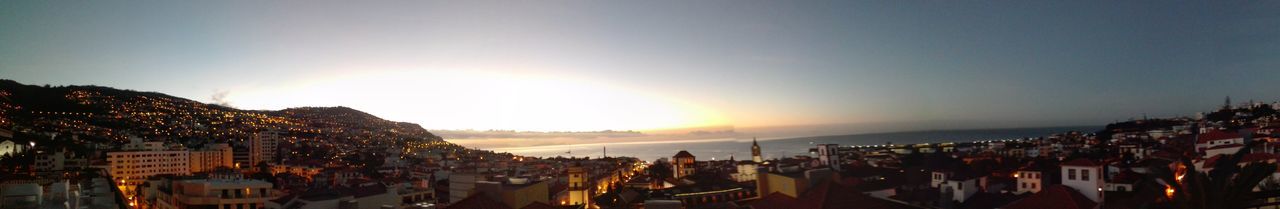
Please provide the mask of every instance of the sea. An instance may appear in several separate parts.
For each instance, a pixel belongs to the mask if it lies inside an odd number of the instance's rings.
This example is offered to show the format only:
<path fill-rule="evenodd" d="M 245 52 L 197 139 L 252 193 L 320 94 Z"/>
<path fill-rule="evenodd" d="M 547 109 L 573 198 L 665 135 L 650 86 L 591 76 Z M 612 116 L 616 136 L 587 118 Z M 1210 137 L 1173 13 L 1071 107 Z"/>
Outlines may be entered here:
<path fill-rule="evenodd" d="M 935 130 L 861 134 L 763 139 L 759 139 L 763 157 L 767 159 L 787 157 L 799 155 L 809 155 L 808 150 L 819 144 L 862 145 L 934 143 L 949 142 L 964 142 L 1044 137 L 1053 134 L 1075 131 L 1090 133 L 1102 130 L 1103 126 L 1070 126 L 1065 127 L 1012 128 L 1002 129 L 944 130 Z M 542 146 L 529 148 L 505 148 L 493 149 L 498 152 L 508 152 L 519 155 L 541 157 L 579 157 L 626 156 L 648 161 L 653 161 L 660 158 L 669 158 L 681 150 L 687 151 L 696 156 L 698 160 L 723 160 L 732 157 L 738 160 L 750 159 L 752 138 L 723 138 L 717 139 L 641 142 L 582 144 Z"/>

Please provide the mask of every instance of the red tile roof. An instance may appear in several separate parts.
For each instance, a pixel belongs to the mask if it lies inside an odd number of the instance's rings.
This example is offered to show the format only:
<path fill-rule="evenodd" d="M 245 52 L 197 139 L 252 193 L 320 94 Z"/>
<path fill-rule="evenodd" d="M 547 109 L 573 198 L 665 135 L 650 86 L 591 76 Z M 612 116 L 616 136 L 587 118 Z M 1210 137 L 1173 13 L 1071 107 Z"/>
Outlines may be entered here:
<path fill-rule="evenodd" d="M 1216 131 L 1211 131 L 1211 132 L 1199 134 L 1197 137 L 1197 143 L 1208 143 L 1209 141 L 1220 140 L 1234 139 L 1239 138 L 1244 138 L 1239 134 L 1230 132 Z"/>
<path fill-rule="evenodd" d="M 1230 148 L 1241 147 L 1245 145 L 1243 144 L 1227 144 L 1225 145 L 1218 145 L 1208 148 L 1206 148 L 1210 150 L 1215 149 L 1219 149 Z"/>
<path fill-rule="evenodd" d="M 1263 162 L 1280 159 L 1277 155 L 1266 153 L 1247 153 L 1240 161 L 1240 163 Z M 1216 166 L 1217 161 L 1227 155 L 1216 155 L 1205 160 L 1204 166 L 1211 168 Z"/>
<path fill-rule="evenodd" d="M 681 150 L 673 157 L 678 158 L 693 158 L 694 156 L 690 153 L 684 150 Z"/>
<path fill-rule="evenodd" d="M 750 206 L 755 209 L 787 209 L 793 207 L 797 200 L 794 198 L 784 194 L 778 192 L 774 192 L 760 199 L 750 203 Z"/>
<path fill-rule="evenodd" d="M 1045 188 L 1040 192 L 1019 200 L 1013 202 L 1000 208 L 1007 209 L 1093 209 L 1097 204 L 1078 192 L 1072 189 L 1062 185 L 1052 185 Z"/>
<path fill-rule="evenodd" d="M 1080 158 L 1081 159 L 1077 159 L 1061 164 L 1061 166 L 1083 166 L 1088 167 L 1101 166 L 1101 164 L 1099 164 L 1093 161 L 1088 159 Z"/>
<path fill-rule="evenodd" d="M 789 208 L 804 208 L 825 209 L 848 208 L 885 209 L 898 209 L 917 208 L 908 205 L 882 199 L 871 197 L 851 188 L 846 187 L 827 181 L 808 191 L 798 199 L 799 205 L 793 205 Z"/>

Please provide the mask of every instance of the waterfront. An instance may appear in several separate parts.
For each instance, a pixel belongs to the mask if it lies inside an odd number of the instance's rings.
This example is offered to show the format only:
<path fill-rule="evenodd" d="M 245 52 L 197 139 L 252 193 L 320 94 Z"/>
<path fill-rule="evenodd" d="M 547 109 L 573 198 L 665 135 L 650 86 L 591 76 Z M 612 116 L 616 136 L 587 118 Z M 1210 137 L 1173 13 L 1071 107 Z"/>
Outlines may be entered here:
<path fill-rule="evenodd" d="M 790 137 L 759 139 L 759 143 L 763 148 L 763 156 L 767 159 L 807 154 L 808 149 L 817 144 L 833 143 L 843 145 L 861 145 L 884 144 L 888 142 L 903 144 L 975 141 L 1042 137 L 1057 133 L 1076 131 L 1088 133 L 1100 130 L 1102 126 L 1068 126 L 1061 127 L 953 130 L 934 130 L 826 136 L 800 137 Z M 607 153 L 611 156 L 629 156 L 650 161 L 664 157 L 668 158 L 679 150 L 686 150 L 702 159 L 725 159 L 733 156 L 737 159 L 750 159 L 751 137 L 736 137 L 715 139 L 611 143 L 607 143 Z M 519 155 L 542 157 L 601 157 L 606 151 L 606 143 L 590 143 L 588 144 L 556 145 L 513 148 L 492 148 L 497 152 L 508 152 Z"/>

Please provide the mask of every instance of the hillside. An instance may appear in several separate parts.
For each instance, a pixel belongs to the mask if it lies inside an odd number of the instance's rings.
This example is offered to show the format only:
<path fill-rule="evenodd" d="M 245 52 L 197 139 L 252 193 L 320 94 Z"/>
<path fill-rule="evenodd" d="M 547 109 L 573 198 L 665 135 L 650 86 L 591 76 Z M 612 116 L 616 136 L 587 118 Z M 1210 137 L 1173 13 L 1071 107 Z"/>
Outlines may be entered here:
<path fill-rule="evenodd" d="M 30 133 L 54 133 L 79 135 L 81 139 L 117 143 L 126 141 L 130 135 L 151 139 L 165 139 L 185 142 L 224 141 L 246 138 L 257 131 L 272 130 L 284 131 L 289 139 L 308 140 L 323 140 L 340 143 L 364 142 L 358 144 L 369 145 L 403 144 L 407 142 L 444 142 L 440 138 L 416 124 L 390 121 L 348 107 L 303 107 L 272 111 L 243 110 L 200 102 L 159 93 L 125 90 L 96 86 L 42 86 L 26 85 L 10 80 L 0 80 L 0 128 Z"/>

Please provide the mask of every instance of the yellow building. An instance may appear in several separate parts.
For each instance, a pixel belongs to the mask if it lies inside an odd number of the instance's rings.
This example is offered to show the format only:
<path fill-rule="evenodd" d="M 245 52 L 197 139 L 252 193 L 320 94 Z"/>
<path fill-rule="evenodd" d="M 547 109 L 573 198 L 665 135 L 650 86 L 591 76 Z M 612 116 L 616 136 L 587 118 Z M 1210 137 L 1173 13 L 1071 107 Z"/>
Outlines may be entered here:
<path fill-rule="evenodd" d="M 759 178 L 757 182 L 758 195 L 764 196 L 776 192 L 793 197 L 797 197 L 808 189 L 809 181 L 807 178 L 803 177 L 803 173 L 792 173 L 784 174 L 768 172 L 762 172 L 758 174 Z"/>
<path fill-rule="evenodd" d="M 562 202 L 563 205 L 585 205 L 590 203 L 590 195 L 589 188 L 586 183 L 587 183 L 588 176 L 584 168 L 579 166 L 568 167 L 568 188 L 569 198 L 566 202 Z"/>

